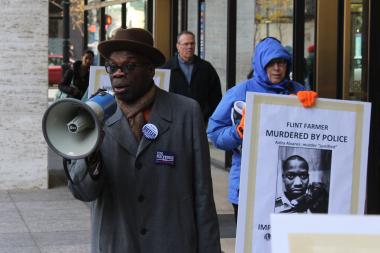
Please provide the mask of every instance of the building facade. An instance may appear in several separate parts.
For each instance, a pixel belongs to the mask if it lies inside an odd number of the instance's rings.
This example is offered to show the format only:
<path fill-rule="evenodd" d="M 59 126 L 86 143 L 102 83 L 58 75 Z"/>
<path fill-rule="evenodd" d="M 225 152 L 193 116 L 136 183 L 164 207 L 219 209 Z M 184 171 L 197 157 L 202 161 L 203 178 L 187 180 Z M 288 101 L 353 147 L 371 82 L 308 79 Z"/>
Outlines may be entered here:
<path fill-rule="evenodd" d="M 142 27 L 152 32 L 157 46 L 168 58 L 175 53 L 176 35 L 183 30 L 192 30 L 197 36 L 197 54 L 212 63 L 219 74 L 224 91 L 245 78 L 251 67 L 251 59 L 254 47 L 259 40 L 267 36 L 277 37 L 288 47 L 294 58 L 293 79 L 318 92 L 320 97 L 365 101 L 372 102 L 372 109 L 368 167 L 367 213 L 380 213 L 380 134 L 378 130 L 380 123 L 380 52 L 380 14 L 380 2 L 376 0 L 307 0 L 303 1 L 233 0 L 83 0 L 82 37 L 82 49 L 91 48 L 95 51 L 98 42 L 109 38 L 117 27 Z M 2 149 L 0 156 L 0 189 L 19 188 L 47 187 L 47 147 L 41 132 L 41 122 L 42 116 L 47 107 L 47 82 L 48 28 L 48 0 L 38 0 L 24 9 L 25 1 L 19 0 L 0 0 L 3 15 L 6 21 L 0 29 L 1 38 L 6 38 L 1 44 L 0 84 L 5 90 L 5 94 L 0 103 L 0 109 L 2 116 L 0 138 Z M 98 56 L 95 64 L 102 64 L 105 60 Z"/>
<path fill-rule="evenodd" d="M 172 0 L 171 5 L 177 15 L 171 17 L 172 42 L 175 40 L 175 34 L 182 30 L 191 30 L 198 36 L 198 55 L 213 63 L 219 75 L 225 90 L 244 79 L 251 68 L 253 50 L 257 42 L 268 36 L 276 37 L 287 47 L 293 56 L 293 63 L 292 75 L 293 79 L 303 84 L 309 89 L 317 91 L 320 97 L 372 102 L 370 141 L 368 153 L 367 198 L 366 208 L 368 213 L 380 213 L 380 144 L 380 136 L 378 129 L 380 121 L 380 76 L 380 46 L 380 32 L 378 28 L 380 24 L 380 2 L 375 0 L 307 0 L 303 1 L 287 0 L 251 0 L 245 1 L 223 0 Z M 225 164 L 228 168 L 230 158 L 227 152 Z"/>
<path fill-rule="evenodd" d="M 380 60 L 379 48 L 380 42 L 380 30 L 376 29 L 380 22 L 380 2 L 375 0 L 308 0 L 302 1 L 286 0 L 171 0 L 122 1 L 133 3 L 144 2 L 146 19 L 143 27 L 151 31 L 155 38 L 157 45 L 168 58 L 176 52 L 176 35 L 183 30 L 189 30 L 195 33 L 197 40 L 197 54 L 212 63 L 219 75 L 224 91 L 246 78 L 251 69 L 253 50 L 258 41 L 265 37 L 270 36 L 279 38 L 293 56 L 292 78 L 310 89 L 317 91 L 320 97 L 350 100 L 367 101 L 372 103 L 372 112 L 368 167 L 367 213 L 380 213 L 380 159 L 377 155 L 380 151 L 380 135 L 376 130 L 380 122 L 380 89 L 379 84 Z M 94 1 L 99 5 L 118 1 Z M 229 157 L 227 153 L 225 164 L 229 166 Z M 100 30 L 100 38 L 108 33 Z M 124 27 L 132 27 L 126 22 Z"/>
<path fill-rule="evenodd" d="M 47 188 L 47 147 L 43 139 L 41 128 L 42 115 L 47 105 L 47 82 L 48 76 L 47 72 L 48 56 L 48 0 L 36 0 L 26 8 L 19 8 L 26 5 L 24 0 L 0 0 L 1 12 L 4 21 L 0 29 L 0 36 L 3 40 L 0 44 L 0 85 L 4 91 L 0 104 L 1 121 L 0 126 L 0 141 L 1 145 L 0 160 L 0 189 L 35 188 Z"/>

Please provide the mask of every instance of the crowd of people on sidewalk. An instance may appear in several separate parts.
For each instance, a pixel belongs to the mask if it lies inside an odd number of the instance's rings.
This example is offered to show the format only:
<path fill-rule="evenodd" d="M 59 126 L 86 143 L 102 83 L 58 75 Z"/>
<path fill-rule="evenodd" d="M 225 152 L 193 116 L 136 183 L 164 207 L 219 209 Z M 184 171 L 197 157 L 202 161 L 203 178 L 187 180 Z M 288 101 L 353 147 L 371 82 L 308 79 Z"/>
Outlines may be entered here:
<path fill-rule="evenodd" d="M 177 38 L 177 54 L 167 61 L 161 51 L 155 47 L 152 35 L 142 28 L 119 29 L 111 39 L 99 43 L 98 50 L 106 60 L 106 70 L 109 75 L 117 104 L 117 110 L 103 125 L 101 143 L 94 152 L 80 160 L 65 160 L 70 190 L 77 199 L 91 202 L 92 238 L 92 252 L 150 252 L 221 253 L 219 228 L 213 193 L 208 138 L 216 148 L 232 152 L 232 163 L 229 174 L 228 200 L 232 203 L 237 221 L 239 198 L 239 187 L 242 151 L 241 147 L 244 134 L 246 92 L 250 91 L 273 94 L 296 95 L 304 107 L 312 107 L 317 97 L 315 92 L 305 90 L 304 86 L 290 79 L 292 58 L 280 41 L 272 37 L 265 38 L 257 44 L 252 59 L 252 76 L 227 90 L 223 97 L 219 76 L 211 63 L 195 55 L 195 35 L 189 31 L 182 31 Z M 81 99 L 88 87 L 88 70 L 93 58 L 93 51 L 86 51 L 83 56 L 65 75 L 59 89 L 74 98 Z M 169 92 L 158 88 L 154 83 L 155 68 L 171 69 Z M 240 110 L 236 110 L 235 102 L 240 102 Z"/>

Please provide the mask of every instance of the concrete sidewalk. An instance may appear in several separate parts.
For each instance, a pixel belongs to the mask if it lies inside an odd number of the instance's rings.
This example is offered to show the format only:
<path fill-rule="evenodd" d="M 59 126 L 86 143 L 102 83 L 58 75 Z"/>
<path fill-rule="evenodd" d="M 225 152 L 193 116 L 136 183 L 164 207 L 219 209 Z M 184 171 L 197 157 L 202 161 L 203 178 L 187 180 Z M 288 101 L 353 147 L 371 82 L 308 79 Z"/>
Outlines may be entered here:
<path fill-rule="evenodd" d="M 46 190 L 20 190 L 0 191 L 0 253 L 90 253 L 90 213 L 88 205 L 73 198 L 71 194 L 63 181 L 58 183 L 56 180 L 54 188 Z M 231 206 L 226 199 L 227 193 L 227 171 L 212 166 L 212 173 L 214 188 L 214 193 L 220 225 L 222 250 L 226 253 L 234 253 L 235 233 L 236 228 L 233 216 L 233 211 Z"/>

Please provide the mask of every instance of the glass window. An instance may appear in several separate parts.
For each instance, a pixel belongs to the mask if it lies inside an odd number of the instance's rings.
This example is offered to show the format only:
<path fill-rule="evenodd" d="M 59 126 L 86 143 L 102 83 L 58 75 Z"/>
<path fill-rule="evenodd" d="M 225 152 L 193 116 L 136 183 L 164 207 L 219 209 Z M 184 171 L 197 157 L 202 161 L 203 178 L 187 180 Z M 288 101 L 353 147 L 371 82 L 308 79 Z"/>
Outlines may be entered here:
<path fill-rule="evenodd" d="M 344 30 L 344 40 L 343 59 L 344 63 L 343 68 L 343 99 L 365 101 L 368 99 L 368 93 L 366 84 L 367 58 L 366 52 L 367 38 L 367 18 L 366 13 L 368 13 L 368 0 L 351 0 L 349 1 L 345 1 Z"/>
<path fill-rule="evenodd" d="M 146 16 L 147 4 L 147 0 L 140 0 L 138 1 L 128 2 L 126 5 L 127 12 L 126 15 L 126 24 L 127 28 L 132 28 L 130 27 L 139 28 L 146 28 L 147 24 Z"/>
<path fill-rule="evenodd" d="M 97 46 L 99 42 L 99 36 L 100 28 L 99 30 L 100 20 L 100 9 L 90 9 L 88 12 L 88 23 L 87 27 L 88 37 L 88 48 L 92 50 L 93 51 L 95 56 L 94 59 L 94 65 L 98 65 L 99 61 L 99 55 L 97 50 Z"/>
<path fill-rule="evenodd" d="M 358 100 L 367 100 L 367 90 L 365 85 L 364 85 L 362 72 L 363 68 L 362 64 L 363 46 L 363 0 L 352 0 L 350 4 L 350 13 L 351 11 L 350 20 L 350 56 L 349 84 L 348 91 L 349 99 Z"/>
<path fill-rule="evenodd" d="M 316 15 L 316 0 L 306 0 L 305 5 L 305 19 L 304 42 L 304 52 L 305 58 L 304 81 L 305 85 L 307 89 L 315 90 L 315 74 L 316 76 L 315 59 L 316 59 L 315 54 L 316 47 L 315 42 L 315 37 Z"/>
<path fill-rule="evenodd" d="M 109 6 L 105 8 L 105 26 L 106 36 L 106 40 L 110 39 L 113 35 L 116 29 L 120 28 L 122 26 L 121 13 L 121 4 L 119 4 L 115 5 Z"/>
<path fill-rule="evenodd" d="M 269 36 L 274 37 L 280 40 L 284 46 L 288 48 L 291 53 L 292 50 L 293 38 L 293 0 L 256 0 L 255 19 L 256 26 L 255 27 L 255 45 L 262 39 Z"/>
<path fill-rule="evenodd" d="M 96 0 L 89 0 L 87 5 L 94 4 L 87 12 L 87 23 L 88 43 L 87 47 L 94 51 L 95 56 L 94 61 L 94 65 L 98 65 L 100 62 L 99 56 L 97 48 L 100 38 L 104 36 L 100 36 L 101 12 L 101 8 L 99 8 L 98 3 L 104 2 L 108 2 L 108 0 L 104 1 Z M 146 28 L 147 24 L 146 18 L 147 8 L 147 0 L 138 0 L 126 3 L 126 21 L 127 27 L 133 27 Z M 105 21 L 105 33 L 104 38 L 107 40 L 111 38 L 116 30 L 118 28 L 122 27 L 122 4 L 112 4 L 110 0 L 109 6 L 104 7 Z"/>
<path fill-rule="evenodd" d="M 63 57 L 64 56 L 60 55 L 51 54 L 50 56 L 49 54 L 48 61 L 48 66 L 59 66 L 63 65 Z"/>

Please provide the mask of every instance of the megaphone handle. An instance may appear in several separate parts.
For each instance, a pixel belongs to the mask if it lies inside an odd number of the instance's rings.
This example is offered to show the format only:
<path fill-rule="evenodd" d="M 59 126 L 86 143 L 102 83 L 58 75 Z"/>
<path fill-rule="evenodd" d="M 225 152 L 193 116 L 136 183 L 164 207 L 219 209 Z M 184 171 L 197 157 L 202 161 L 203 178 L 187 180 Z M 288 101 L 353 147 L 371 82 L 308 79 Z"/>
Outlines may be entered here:
<path fill-rule="evenodd" d="M 71 177 L 70 172 L 69 172 L 67 164 L 72 162 L 71 161 L 70 159 L 63 158 L 63 165 L 65 173 L 67 177 L 71 183 L 72 184 L 74 185 L 75 184 Z M 82 181 L 85 178 L 87 173 L 84 173 L 84 174 L 80 180 L 78 181 Z M 87 167 L 87 172 L 89 172 L 88 169 Z M 91 176 L 91 173 L 90 174 Z"/>
<path fill-rule="evenodd" d="M 96 159 L 96 162 L 91 162 L 93 163 L 88 162 L 88 158 L 86 159 L 87 167 L 87 171 L 80 180 L 81 181 L 83 180 L 87 173 L 90 175 L 93 180 L 97 180 L 99 177 L 101 173 L 102 161 L 100 157 L 100 159 Z M 71 161 L 70 159 L 63 158 L 63 167 L 66 175 L 71 184 L 75 184 L 72 179 L 67 165 L 67 164 L 72 162 Z M 96 152 L 95 156 L 99 157 L 97 153 Z"/>
<path fill-rule="evenodd" d="M 87 171 L 93 180 L 97 180 L 99 177 L 101 173 L 102 163 L 102 159 L 99 150 L 97 150 L 97 151 L 86 158 L 87 167 Z"/>
<path fill-rule="evenodd" d="M 70 162 L 71 162 L 71 160 L 64 158 L 63 159 L 63 165 L 64 171 L 66 175 L 66 176 L 70 182 L 70 183 L 74 185 L 74 183 L 72 179 L 68 170 L 67 163 Z"/>

